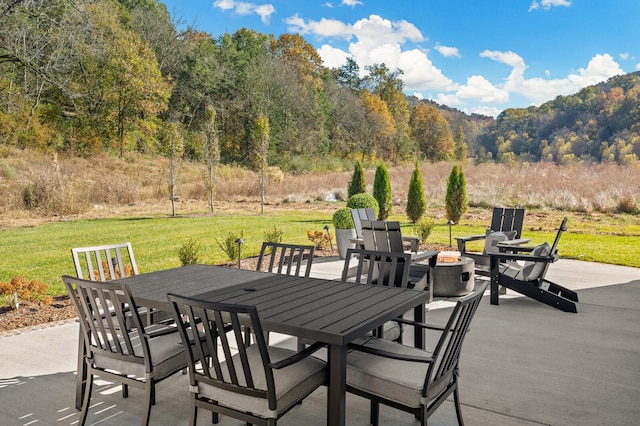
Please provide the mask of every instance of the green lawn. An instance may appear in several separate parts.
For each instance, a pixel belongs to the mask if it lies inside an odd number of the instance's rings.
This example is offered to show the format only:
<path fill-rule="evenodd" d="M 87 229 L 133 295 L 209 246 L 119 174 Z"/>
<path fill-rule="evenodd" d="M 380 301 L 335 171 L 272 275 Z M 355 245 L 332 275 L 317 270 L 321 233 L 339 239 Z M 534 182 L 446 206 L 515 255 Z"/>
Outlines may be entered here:
<path fill-rule="evenodd" d="M 179 266 L 178 249 L 192 237 L 201 245 L 200 263 L 218 264 L 229 261 L 216 240 L 222 241 L 230 231 L 242 232 L 245 244 L 242 248 L 242 257 L 258 255 L 265 231 L 274 227 L 282 229 L 285 242 L 310 244 L 305 234 L 310 230 L 321 230 L 327 224 L 331 226 L 331 213 L 311 211 L 287 211 L 262 215 L 225 215 L 181 217 L 174 218 L 154 216 L 95 220 L 82 220 L 43 224 L 36 227 L 20 228 L 1 231 L 0 256 L 3 266 L 0 272 L 0 281 L 8 281 L 19 274 L 29 279 L 38 279 L 49 285 L 48 293 L 52 295 L 63 294 L 64 290 L 60 277 L 64 274 L 75 275 L 70 251 L 72 247 L 86 246 L 130 241 L 133 245 L 137 262 L 141 272 L 146 272 Z M 640 244 L 640 238 L 636 229 L 628 235 L 616 235 L 612 233 L 594 233 L 582 232 L 583 226 L 578 226 L 573 233 L 571 217 L 568 231 L 563 236 L 559 245 L 560 257 L 640 267 L 640 259 L 637 255 Z M 449 230 L 444 220 L 437 220 L 428 242 L 434 244 L 449 245 Z M 531 239 L 532 243 L 552 242 L 555 232 L 551 229 L 541 231 L 523 230 L 523 236 Z M 484 232 L 484 226 L 479 222 L 467 225 L 455 225 L 452 229 L 453 237 Z M 403 234 L 414 234 L 411 224 L 402 217 L 391 217 L 403 222 Z M 576 217 L 576 225 L 587 222 Z"/>

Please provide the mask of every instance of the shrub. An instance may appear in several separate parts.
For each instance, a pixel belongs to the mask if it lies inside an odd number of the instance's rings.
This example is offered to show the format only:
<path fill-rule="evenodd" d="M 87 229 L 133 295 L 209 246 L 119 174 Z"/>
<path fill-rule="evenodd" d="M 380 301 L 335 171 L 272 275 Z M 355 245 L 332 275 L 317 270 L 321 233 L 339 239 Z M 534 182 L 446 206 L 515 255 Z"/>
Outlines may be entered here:
<path fill-rule="evenodd" d="M 283 240 L 283 236 L 284 234 L 282 229 L 278 228 L 274 225 L 272 229 L 268 229 L 263 232 L 263 240 L 267 242 L 276 243 L 281 243 Z"/>
<path fill-rule="evenodd" d="M 447 188 L 445 198 L 447 220 L 448 219 L 458 224 L 462 214 L 468 209 L 468 203 L 466 191 L 466 185 L 463 171 L 456 166 L 455 165 L 452 169 L 448 179 Z"/>
<path fill-rule="evenodd" d="M 348 194 L 349 198 L 357 194 L 366 192 L 366 184 L 363 167 L 360 162 L 356 162 L 354 168 L 354 172 L 350 183 L 348 189 Z"/>
<path fill-rule="evenodd" d="M 317 230 L 313 231 L 309 230 L 311 231 L 307 231 L 307 238 L 314 243 L 316 249 L 323 249 L 327 247 L 330 243 L 330 239 L 329 235 L 321 230 Z"/>
<path fill-rule="evenodd" d="M 337 210 L 333 215 L 333 224 L 336 229 L 351 229 L 356 228 L 351 214 L 351 209 L 348 207 L 344 207 Z"/>
<path fill-rule="evenodd" d="M 239 234 L 234 232 L 229 232 L 222 242 L 216 238 L 218 244 L 231 261 L 236 260 L 239 254 L 239 244 L 235 241 L 242 239 L 244 232 L 241 230 Z"/>
<path fill-rule="evenodd" d="M 626 196 L 619 200 L 617 204 L 616 211 L 620 213 L 635 214 L 639 214 L 640 210 L 632 197 Z"/>
<path fill-rule="evenodd" d="M 379 210 L 379 206 L 377 201 L 372 195 L 365 193 L 361 193 L 350 197 L 347 203 L 347 207 L 352 208 L 373 208 L 377 217 Z"/>
<path fill-rule="evenodd" d="M 182 244 L 178 251 L 179 258 L 182 266 L 190 265 L 198 263 L 199 259 L 200 250 L 200 246 L 194 238 L 193 238 Z"/>
<path fill-rule="evenodd" d="M 392 209 L 392 197 L 390 181 L 387 169 L 384 164 L 380 164 L 376 170 L 373 188 L 373 196 L 377 201 L 379 208 L 378 219 L 385 220 L 389 217 Z"/>
<path fill-rule="evenodd" d="M 32 301 L 37 301 L 42 300 L 45 304 L 49 304 L 51 301 L 51 297 L 45 297 L 44 295 L 47 290 L 47 285 L 41 281 L 35 279 L 30 281 L 22 276 L 16 276 L 8 283 L 0 282 L 0 295 L 9 296 L 9 302 L 12 309 L 18 308 L 21 300 Z"/>
<path fill-rule="evenodd" d="M 426 210 L 426 202 L 421 175 L 417 161 L 414 170 L 412 174 L 409 186 L 406 212 L 409 219 L 413 224 L 420 219 Z"/>
<path fill-rule="evenodd" d="M 423 217 L 415 223 L 414 228 L 414 232 L 420 239 L 423 244 L 427 240 L 433 229 L 435 225 L 433 219 L 429 218 Z"/>

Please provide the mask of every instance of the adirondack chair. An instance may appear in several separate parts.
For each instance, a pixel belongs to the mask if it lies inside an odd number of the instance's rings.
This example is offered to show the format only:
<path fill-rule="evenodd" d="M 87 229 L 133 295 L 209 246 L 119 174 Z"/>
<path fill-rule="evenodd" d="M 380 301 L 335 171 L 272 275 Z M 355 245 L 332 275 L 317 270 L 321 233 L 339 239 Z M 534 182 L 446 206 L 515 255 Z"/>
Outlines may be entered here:
<path fill-rule="evenodd" d="M 434 250 L 432 251 L 418 252 L 419 237 L 403 237 L 401 232 L 400 223 L 397 221 L 376 221 L 362 220 L 362 237 L 364 249 L 372 251 L 393 252 L 403 252 L 405 251 L 403 242 L 410 238 L 414 241 L 411 245 L 411 261 L 416 262 L 432 258 L 435 263 L 435 257 L 438 252 Z M 434 262 L 431 266 L 435 266 Z"/>
<path fill-rule="evenodd" d="M 524 217 L 524 208 L 512 208 L 494 207 L 490 226 L 484 234 L 460 237 L 456 237 L 458 250 L 462 256 L 472 258 L 475 262 L 476 269 L 480 271 L 489 272 L 490 261 L 489 254 L 494 253 L 498 251 L 497 245 L 508 241 L 515 246 L 528 243 L 529 239 L 522 239 L 521 235 Z M 484 248 L 482 252 L 478 252 L 468 251 L 466 246 L 467 242 L 484 240 Z"/>
<path fill-rule="evenodd" d="M 549 264 L 559 260 L 557 245 L 562 234 L 567 228 L 567 218 L 565 217 L 562 221 L 552 245 L 550 247 L 546 242 L 535 247 L 513 246 L 508 246 L 508 252 L 499 252 L 490 254 L 491 282 L 491 293 L 490 302 L 494 305 L 499 305 L 499 286 L 505 287 L 565 312 L 577 312 L 576 304 L 578 300 L 577 293 L 550 281 L 545 278 Z M 525 261 L 523 264 L 501 261 Z"/>
<path fill-rule="evenodd" d="M 375 212 L 373 208 L 359 208 L 355 209 L 350 209 L 356 232 L 356 238 L 351 241 L 361 248 L 364 248 L 364 242 L 362 233 L 363 227 L 362 225 L 363 221 L 376 221 L 377 219 Z M 417 253 L 419 249 L 420 238 L 413 236 L 401 236 L 402 243 L 406 243 L 409 245 L 412 252 Z"/>

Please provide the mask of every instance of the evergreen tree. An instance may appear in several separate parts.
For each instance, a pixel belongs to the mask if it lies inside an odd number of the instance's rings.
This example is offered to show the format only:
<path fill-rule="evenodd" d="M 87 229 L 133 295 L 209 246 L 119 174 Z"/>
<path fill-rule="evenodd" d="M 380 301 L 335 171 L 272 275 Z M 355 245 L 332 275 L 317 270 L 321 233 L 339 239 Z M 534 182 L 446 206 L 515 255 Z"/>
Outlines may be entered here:
<path fill-rule="evenodd" d="M 416 223 L 426 211 L 426 201 L 424 193 L 422 180 L 417 161 L 410 181 L 408 194 L 406 211 L 408 217 L 412 223 Z"/>
<path fill-rule="evenodd" d="M 354 195 L 360 193 L 366 193 L 366 184 L 363 167 L 360 162 L 356 162 L 352 179 L 349 185 L 348 190 L 348 198 L 350 198 Z"/>
<path fill-rule="evenodd" d="M 384 164 L 380 164 L 376 170 L 373 187 L 373 197 L 377 200 L 379 207 L 378 220 L 386 220 L 390 215 L 392 208 L 392 197 L 390 181 L 387 169 Z"/>
<path fill-rule="evenodd" d="M 462 168 L 458 169 L 458 166 L 454 166 L 450 174 L 448 181 L 445 201 L 447 218 L 449 220 L 458 223 L 462 215 L 468 208 L 468 203 L 466 191 L 466 184 Z"/>

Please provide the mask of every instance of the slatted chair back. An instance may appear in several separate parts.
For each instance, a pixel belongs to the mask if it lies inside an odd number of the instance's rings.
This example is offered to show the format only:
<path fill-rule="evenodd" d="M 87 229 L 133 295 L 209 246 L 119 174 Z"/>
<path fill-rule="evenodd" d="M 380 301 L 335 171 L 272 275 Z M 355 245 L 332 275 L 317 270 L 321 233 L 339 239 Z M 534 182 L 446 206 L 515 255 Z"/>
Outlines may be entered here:
<path fill-rule="evenodd" d="M 276 425 L 275 420 L 327 381 L 326 362 L 310 356 L 323 345 L 315 344 L 300 352 L 278 347 L 269 347 L 264 337 L 264 332 L 256 307 L 205 301 L 173 294 L 168 295 L 188 357 L 190 385 L 194 403 L 190 424 L 196 424 L 197 408 L 204 408 L 214 412 L 214 424 L 219 413 L 231 416 L 251 424 Z M 255 331 L 255 341 L 250 344 L 244 337 L 247 327 Z M 278 358 L 275 363 L 270 358 Z"/>
<path fill-rule="evenodd" d="M 375 221 L 362 220 L 362 237 L 364 241 L 364 246 L 365 250 L 378 251 L 403 252 L 404 249 L 400 225 L 399 221 L 391 221 L 373 220 Z"/>
<path fill-rule="evenodd" d="M 454 308 L 433 352 L 432 357 L 435 361 L 429 365 L 422 396 L 431 397 L 439 393 L 449 385 L 457 382 L 458 366 L 463 343 L 469 327 L 489 283 L 485 283 L 471 293 L 458 299 Z"/>
<path fill-rule="evenodd" d="M 494 207 L 491 221 L 490 230 L 495 231 L 503 232 L 516 231 L 515 239 L 521 238 L 524 216 L 524 208 L 512 208 Z"/>
<path fill-rule="evenodd" d="M 72 254 L 77 277 L 83 279 L 103 282 L 131 275 L 138 275 L 139 271 L 136 263 L 132 247 L 130 242 L 116 244 L 86 247 L 72 248 Z"/>
<path fill-rule="evenodd" d="M 141 319 L 136 309 L 128 309 L 127 307 L 136 308 L 127 285 L 111 282 L 100 282 L 77 279 L 70 277 L 63 277 L 68 293 L 79 318 L 89 358 L 106 357 L 115 360 L 137 364 L 144 364 L 149 357 L 149 347 L 145 338 Z M 132 323 L 134 325 L 128 329 L 127 325 Z M 108 311 L 112 315 L 105 315 Z"/>
<path fill-rule="evenodd" d="M 375 251 L 363 249 L 357 249 L 349 248 L 347 252 L 342 273 L 342 280 L 347 281 L 351 275 L 356 283 L 372 284 L 396 287 L 407 287 L 410 281 L 409 271 L 411 264 L 411 254 L 402 252 Z M 352 262 L 355 258 L 355 275 L 353 275 Z"/>
<path fill-rule="evenodd" d="M 557 258 L 557 247 L 561 236 L 567 229 L 567 224 L 568 218 L 564 217 L 558 229 L 552 245 L 550 246 L 546 243 L 538 246 L 533 249 L 530 254 L 534 256 L 540 256 L 552 258 Z M 523 266 L 522 270 L 527 280 L 531 281 L 535 280 L 539 281 L 543 280 L 549 267 L 550 261 L 526 261 Z"/>
<path fill-rule="evenodd" d="M 351 213 L 357 238 L 362 238 L 362 221 L 366 220 L 373 221 L 377 219 L 374 208 L 352 208 Z"/>
<path fill-rule="evenodd" d="M 315 246 L 311 245 L 301 245 L 267 242 L 263 242 L 258 261 L 257 270 L 262 270 L 265 258 L 269 253 L 270 255 L 266 269 L 269 272 L 275 272 L 281 274 L 309 277 L 315 252 Z"/>

